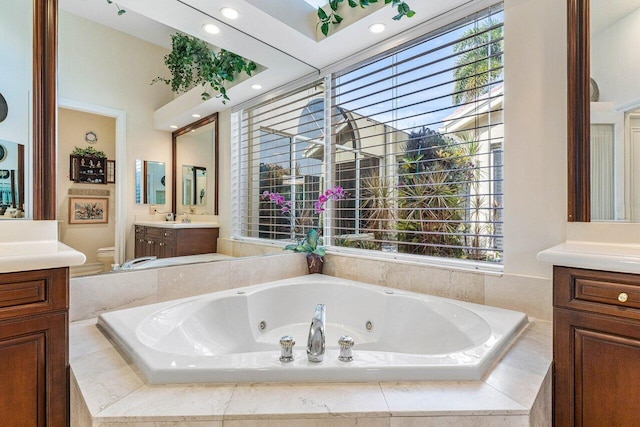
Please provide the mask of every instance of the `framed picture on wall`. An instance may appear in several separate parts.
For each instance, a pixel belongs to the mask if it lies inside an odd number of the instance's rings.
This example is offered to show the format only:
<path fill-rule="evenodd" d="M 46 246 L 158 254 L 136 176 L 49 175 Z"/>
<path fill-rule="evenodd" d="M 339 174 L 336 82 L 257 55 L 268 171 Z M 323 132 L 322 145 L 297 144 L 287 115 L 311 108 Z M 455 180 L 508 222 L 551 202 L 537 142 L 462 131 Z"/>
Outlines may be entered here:
<path fill-rule="evenodd" d="M 69 224 L 85 224 L 108 223 L 108 198 L 83 198 L 69 197 Z"/>

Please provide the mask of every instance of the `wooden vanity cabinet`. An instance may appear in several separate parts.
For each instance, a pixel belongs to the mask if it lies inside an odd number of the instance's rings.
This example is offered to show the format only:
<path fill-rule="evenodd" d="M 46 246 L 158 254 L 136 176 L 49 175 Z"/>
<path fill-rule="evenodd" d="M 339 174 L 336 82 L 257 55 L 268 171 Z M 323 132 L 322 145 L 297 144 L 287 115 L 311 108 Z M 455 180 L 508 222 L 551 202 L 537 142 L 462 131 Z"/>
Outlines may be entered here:
<path fill-rule="evenodd" d="M 2 390 L 0 394 L 0 424 L 8 426 L 67 426 L 69 421 L 68 349 L 68 268 L 53 269 L 0 274 L 0 386 Z"/>
<path fill-rule="evenodd" d="M 638 407 L 640 400 L 640 275 L 560 267 L 554 267 L 554 335 L 553 339 L 554 371 L 553 397 L 554 401 L 554 423 L 555 427 L 574 426 L 640 426 Z"/>
<path fill-rule="evenodd" d="M 156 256 L 159 258 L 192 255 L 217 252 L 218 228 L 178 228 L 174 229 L 168 228 L 145 226 L 138 226 L 135 226 L 135 257 L 150 256 Z"/>

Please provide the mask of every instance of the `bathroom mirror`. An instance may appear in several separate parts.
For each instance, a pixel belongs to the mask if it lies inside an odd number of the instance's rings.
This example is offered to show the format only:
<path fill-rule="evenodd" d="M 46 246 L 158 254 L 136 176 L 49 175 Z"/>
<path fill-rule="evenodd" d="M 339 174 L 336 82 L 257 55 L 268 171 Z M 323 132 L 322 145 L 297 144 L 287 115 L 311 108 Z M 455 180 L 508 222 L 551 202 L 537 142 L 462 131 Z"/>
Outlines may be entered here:
<path fill-rule="evenodd" d="M 217 113 L 200 120 L 173 133 L 173 161 L 174 165 L 173 200 L 173 211 L 177 213 L 188 212 L 198 214 L 218 215 L 218 158 L 217 135 Z"/>
<path fill-rule="evenodd" d="M 613 2 L 605 0 L 568 0 L 568 101 L 569 217 L 569 221 L 611 221 L 640 222 L 640 79 L 636 78 L 640 70 L 640 61 L 635 54 L 635 44 L 640 34 L 640 0 L 629 0 L 622 2 Z"/>
<path fill-rule="evenodd" d="M 207 171 L 205 167 L 201 167 L 188 165 L 182 165 L 182 193 L 183 195 L 182 202 L 184 206 L 205 206 L 207 201 Z"/>
<path fill-rule="evenodd" d="M 48 124 L 44 119 L 50 111 L 43 103 L 43 99 L 47 94 L 43 92 L 43 85 L 50 81 L 44 72 L 51 71 L 50 65 L 39 62 L 42 53 L 50 38 L 43 30 L 51 21 L 45 18 L 45 2 L 17 0 L 7 0 L 0 3 L 0 75 L 0 165 L 0 218 L 4 219 L 8 218 L 25 217 L 24 211 L 26 208 L 28 218 L 33 210 L 33 202 L 25 183 L 32 180 L 25 180 L 25 173 L 29 168 L 25 161 L 29 163 L 36 143 L 39 151 L 45 143 L 54 145 L 54 139 L 47 140 L 55 126 L 54 121 Z M 36 185 L 35 189 L 42 189 L 39 194 L 51 190 Z M 50 168 L 36 171 L 40 174 L 46 174 Z"/>
<path fill-rule="evenodd" d="M 24 217 L 24 191 L 25 149 L 24 145 L 13 142 L 0 139 L 0 219 L 11 219 Z"/>
<path fill-rule="evenodd" d="M 136 160 L 135 165 L 135 196 L 136 204 L 143 204 L 164 205 L 166 202 L 166 178 L 165 163 L 145 160 Z"/>

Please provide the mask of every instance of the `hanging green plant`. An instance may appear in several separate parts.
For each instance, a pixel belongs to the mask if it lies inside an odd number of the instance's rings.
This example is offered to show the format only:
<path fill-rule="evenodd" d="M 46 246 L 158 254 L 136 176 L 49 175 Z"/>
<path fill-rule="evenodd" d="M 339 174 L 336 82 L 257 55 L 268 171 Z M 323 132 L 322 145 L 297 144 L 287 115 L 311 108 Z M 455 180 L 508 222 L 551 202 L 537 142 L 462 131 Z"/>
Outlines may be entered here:
<path fill-rule="evenodd" d="M 90 146 L 86 148 L 80 148 L 76 146 L 74 149 L 71 154 L 73 155 L 87 157 L 92 157 L 105 158 L 107 157 L 103 151 L 101 151 L 97 150 Z"/>
<path fill-rule="evenodd" d="M 209 45 L 202 40 L 180 33 L 172 34 L 172 51 L 163 58 L 173 78 L 156 77 L 151 83 L 163 82 L 170 86 L 173 93 L 183 93 L 195 86 L 202 85 L 205 89 L 201 95 L 203 101 L 212 98 L 209 89 L 217 92 L 217 96 L 221 96 L 225 104 L 229 99 L 224 83 L 234 81 L 238 74 L 244 72 L 249 76 L 257 67 L 256 63 L 224 49 L 217 53 L 210 49 Z"/>
<path fill-rule="evenodd" d="M 324 36 L 328 36 L 330 25 L 335 25 L 339 24 L 343 21 L 343 17 L 337 13 L 340 3 L 343 3 L 343 0 L 329 0 L 330 12 L 328 13 L 319 6 L 317 13 L 319 20 L 318 25 L 319 25 Z M 384 4 L 392 4 L 392 6 L 397 8 L 397 14 L 392 18 L 395 20 L 399 20 L 405 16 L 409 18 L 413 17 L 415 13 L 405 1 L 399 0 L 384 0 Z M 352 8 L 358 7 L 365 8 L 374 3 L 378 3 L 378 0 L 347 0 L 348 5 Z"/>

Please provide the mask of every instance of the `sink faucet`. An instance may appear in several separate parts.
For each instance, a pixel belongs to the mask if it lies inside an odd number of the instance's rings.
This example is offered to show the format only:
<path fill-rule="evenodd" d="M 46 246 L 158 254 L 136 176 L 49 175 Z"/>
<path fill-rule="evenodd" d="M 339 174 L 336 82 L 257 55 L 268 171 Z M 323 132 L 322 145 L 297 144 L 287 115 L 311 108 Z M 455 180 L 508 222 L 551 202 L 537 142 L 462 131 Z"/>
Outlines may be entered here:
<path fill-rule="evenodd" d="M 184 217 L 181 222 L 184 223 L 191 223 L 191 220 L 188 215 L 189 215 L 189 212 L 185 212 L 187 211 L 181 213 L 184 214 Z"/>
<path fill-rule="evenodd" d="M 307 351 L 308 360 L 311 362 L 317 363 L 322 361 L 325 351 L 325 333 L 324 329 L 325 323 L 325 312 L 326 308 L 325 304 L 317 304 L 315 310 L 310 326 L 306 353 Z"/>

